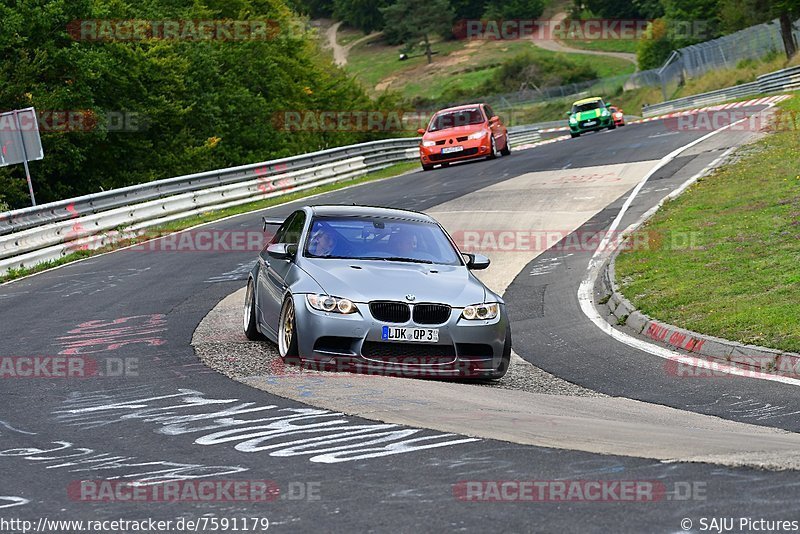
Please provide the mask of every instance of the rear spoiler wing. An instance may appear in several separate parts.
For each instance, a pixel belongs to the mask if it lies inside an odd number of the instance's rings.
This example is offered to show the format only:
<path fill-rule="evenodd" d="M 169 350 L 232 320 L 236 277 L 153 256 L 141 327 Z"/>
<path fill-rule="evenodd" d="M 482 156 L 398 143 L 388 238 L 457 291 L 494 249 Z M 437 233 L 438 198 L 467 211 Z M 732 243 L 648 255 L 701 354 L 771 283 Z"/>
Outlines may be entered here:
<path fill-rule="evenodd" d="M 279 226 L 284 223 L 284 219 L 277 219 L 262 217 L 262 221 L 263 231 L 266 233 L 268 226 Z"/>

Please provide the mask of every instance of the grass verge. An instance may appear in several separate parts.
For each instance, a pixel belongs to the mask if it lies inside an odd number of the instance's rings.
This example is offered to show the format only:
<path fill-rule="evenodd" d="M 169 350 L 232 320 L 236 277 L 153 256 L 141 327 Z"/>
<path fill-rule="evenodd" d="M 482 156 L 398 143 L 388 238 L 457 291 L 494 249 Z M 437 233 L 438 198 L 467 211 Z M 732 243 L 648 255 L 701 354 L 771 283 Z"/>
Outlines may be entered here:
<path fill-rule="evenodd" d="M 126 247 L 151 239 L 153 235 L 165 235 L 206 223 L 232 216 L 260 210 L 314 195 L 324 193 L 367 182 L 398 175 L 419 168 L 419 162 L 403 162 L 355 179 L 320 186 L 277 197 L 253 201 L 253 202 L 216 211 L 212 210 L 200 214 L 161 225 L 148 228 L 146 234 L 135 238 L 122 240 L 94 250 L 77 250 L 58 259 L 40 263 L 35 266 L 9 270 L 6 274 L 0 276 L 0 283 L 6 282 L 82 259 Z"/>
<path fill-rule="evenodd" d="M 800 97 L 796 96 L 779 105 L 787 114 L 780 123 L 789 127 L 740 150 L 735 161 L 698 182 L 677 199 L 666 204 L 643 228 L 650 233 L 650 250 L 629 250 L 620 254 L 616 263 L 617 280 L 624 294 L 643 312 L 671 324 L 732 340 L 796 352 L 800 351 L 800 174 L 800 147 L 798 143 L 796 114 L 800 113 Z"/>

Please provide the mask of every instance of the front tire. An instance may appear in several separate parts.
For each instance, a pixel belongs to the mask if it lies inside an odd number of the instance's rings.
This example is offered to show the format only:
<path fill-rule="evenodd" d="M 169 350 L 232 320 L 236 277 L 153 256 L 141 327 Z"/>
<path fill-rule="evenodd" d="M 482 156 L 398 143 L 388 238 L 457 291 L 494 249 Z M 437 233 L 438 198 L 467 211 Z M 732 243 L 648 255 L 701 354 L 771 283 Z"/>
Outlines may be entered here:
<path fill-rule="evenodd" d="M 570 134 L 572 138 L 576 138 L 580 137 L 580 133 L 573 133 L 571 132 Z"/>
<path fill-rule="evenodd" d="M 498 155 L 495 142 L 494 137 L 490 135 L 490 153 L 488 157 L 488 159 L 496 159 Z"/>
<path fill-rule="evenodd" d="M 434 167 L 433 165 L 421 164 L 423 171 L 429 171 L 433 169 Z"/>
<path fill-rule="evenodd" d="M 299 363 L 299 356 L 295 308 L 291 296 L 285 300 L 280 313 L 279 324 L 277 335 L 279 354 L 282 359 L 285 363 Z"/>
<path fill-rule="evenodd" d="M 255 293 L 253 279 L 248 280 L 244 305 L 243 322 L 243 327 L 244 333 L 248 340 L 255 341 L 263 340 L 263 336 L 258 330 L 256 322 L 256 316 Z"/>
<path fill-rule="evenodd" d="M 505 142 L 505 147 L 501 150 L 501 154 L 504 156 L 508 156 L 511 152 L 508 135 L 506 135 Z"/>
<path fill-rule="evenodd" d="M 490 377 L 491 380 L 499 380 L 506 374 L 510 364 L 511 348 L 512 348 L 511 333 L 510 325 L 507 326 L 505 344 L 500 366 L 494 371 L 492 373 Z"/>

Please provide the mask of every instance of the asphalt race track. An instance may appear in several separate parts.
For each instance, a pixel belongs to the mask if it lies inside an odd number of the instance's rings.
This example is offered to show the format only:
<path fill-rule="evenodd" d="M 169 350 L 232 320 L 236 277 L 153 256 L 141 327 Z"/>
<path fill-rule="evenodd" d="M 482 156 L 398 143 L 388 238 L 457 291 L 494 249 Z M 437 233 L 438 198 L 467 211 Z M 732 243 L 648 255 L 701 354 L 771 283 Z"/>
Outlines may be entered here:
<path fill-rule="evenodd" d="M 678 532 L 687 517 L 698 532 L 700 517 L 741 517 L 790 520 L 799 508 L 796 472 L 657 460 L 527 445 L 432 429 L 382 422 L 315 407 L 312 400 L 288 399 L 238 383 L 204 366 L 190 345 L 197 326 L 221 300 L 242 287 L 256 250 L 169 251 L 156 244 L 115 252 L 0 286 L 0 357 L 40 357 L 79 356 L 107 376 L 86 378 L 19 378 L 2 380 L 3 406 L 0 416 L 0 467 L 3 473 L 0 519 L 23 518 L 46 532 L 60 531 L 39 520 L 192 519 L 268 518 L 270 531 L 361 531 L 432 532 L 456 530 L 631 532 Z M 594 391 L 739 422 L 798 432 L 800 401 L 790 385 L 745 378 L 689 379 L 666 374 L 663 360 L 618 343 L 596 328 L 581 312 L 576 294 L 592 252 L 552 250 L 540 254 L 509 278 L 505 295 L 512 321 L 515 352 L 544 371 Z M 313 199 L 313 203 L 357 203 L 423 210 L 453 202 L 476 191 L 532 173 L 655 161 L 708 132 L 678 131 L 664 122 L 654 121 L 515 152 L 511 156 L 411 174 L 333 192 Z M 541 502 L 469 501 L 470 481 L 531 481 L 642 481 L 656 488 L 655 499 Z M 147 487 L 160 481 L 267 481 L 280 492 L 254 502 L 229 497 L 199 502 L 165 502 L 156 498 L 102 500 L 82 491 L 81 481 L 138 481 Z M 622 224 L 623 229 L 681 183 L 750 135 L 746 132 L 722 133 L 681 155 L 651 178 L 633 203 Z M 260 216 L 281 217 L 308 201 L 299 201 L 262 212 L 239 216 L 202 227 L 217 232 L 259 232 Z M 580 224 L 578 232 L 606 229 L 627 196 L 622 194 Z M 477 419 L 467 424 L 490 428 L 492 420 Z M 22 528 L 0 524 L 0 532 L 18 532 Z"/>

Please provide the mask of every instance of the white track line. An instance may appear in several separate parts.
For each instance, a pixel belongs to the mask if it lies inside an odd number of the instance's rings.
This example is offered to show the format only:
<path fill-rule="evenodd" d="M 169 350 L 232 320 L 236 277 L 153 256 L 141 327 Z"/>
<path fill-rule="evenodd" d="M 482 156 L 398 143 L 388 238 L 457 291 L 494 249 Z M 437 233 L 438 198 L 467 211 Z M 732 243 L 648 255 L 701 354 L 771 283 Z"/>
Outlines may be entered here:
<path fill-rule="evenodd" d="M 597 327 L 614 339 L 638 350 L 685 365 L 704 368 L 713 366 L 714 370 L 731 375 L 772 381 L 793 385 L 800 385 L 800 380 L 788 377 L 759 373 L 716 362 L 704 362 L 696 357 L 691 357 L 645 341 L 613 328 L 599 313 L 594 306 L 592 295 L 594 286 L 605 261 L 617 248 L 609 246 L 610 239 L 633 201 L 650 177 L 686 150 L 735 125 L 746 120 L 745 118 L 709 133 L 679 148 L 662 158 L 640 181 L 626 200 L 590 261 L 587 273 L 578 290 L 578 299 L 582 311 Z M 626 231 L 636 229 L 669 198 L 673 198 L 682 192 L 725 156 L 725 153 L 704 169 L 692 177 L 671 193 L 629 227 Z M 775 106 L 773 101 L 766 109 Z"/>

